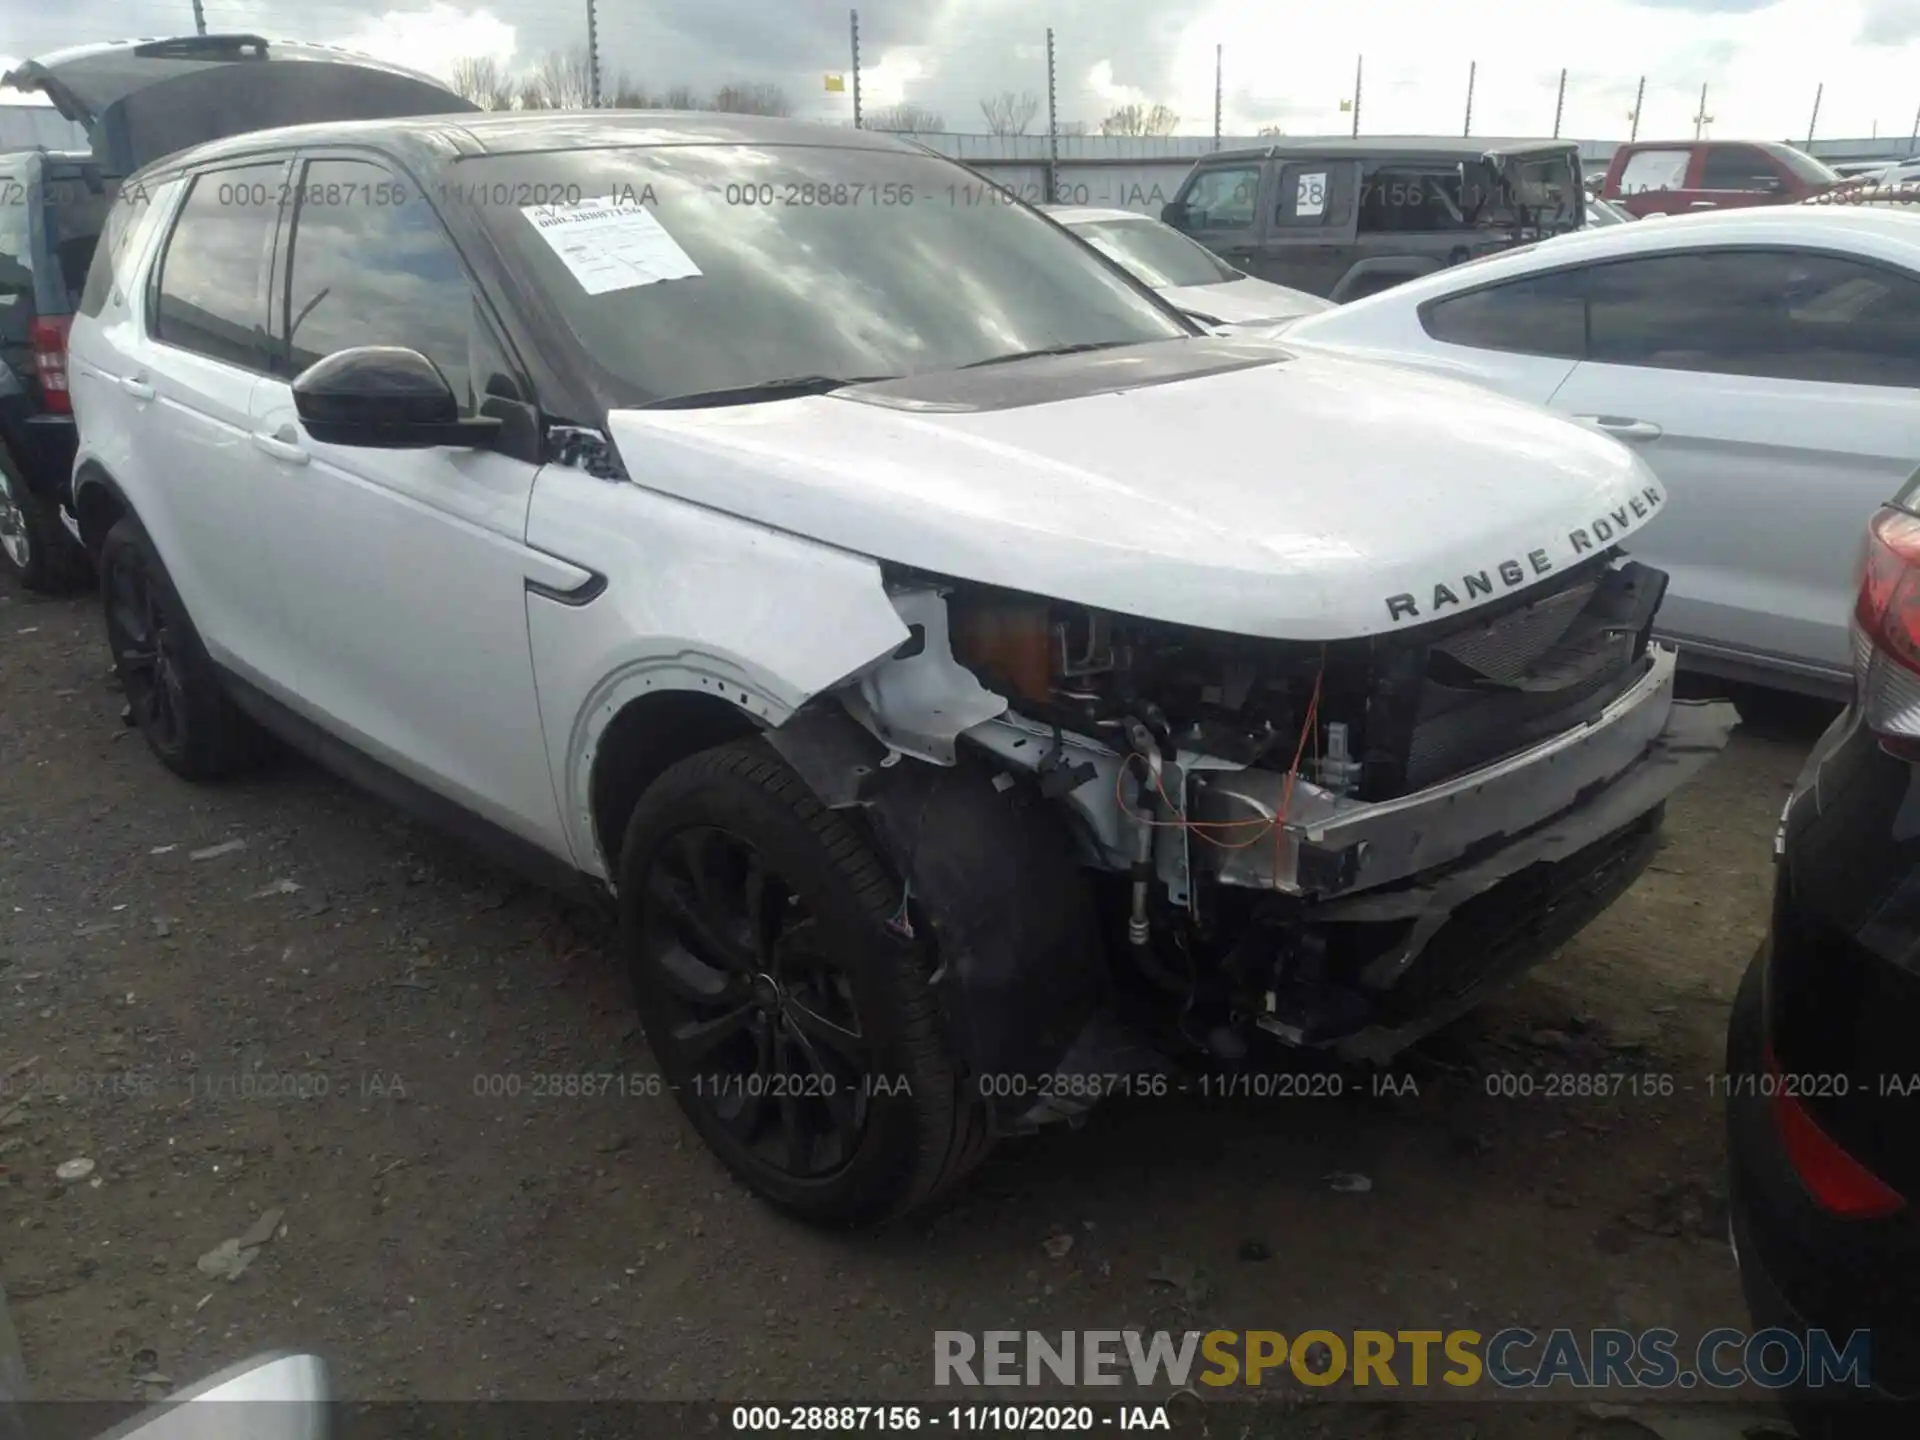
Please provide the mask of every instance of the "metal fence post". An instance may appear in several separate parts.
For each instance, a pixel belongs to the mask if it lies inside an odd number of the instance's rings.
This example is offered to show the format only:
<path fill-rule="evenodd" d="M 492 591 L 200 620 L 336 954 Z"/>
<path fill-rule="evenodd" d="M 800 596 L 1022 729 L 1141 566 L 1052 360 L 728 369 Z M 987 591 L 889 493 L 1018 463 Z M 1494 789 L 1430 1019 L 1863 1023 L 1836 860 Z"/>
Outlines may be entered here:
<path fill-rule="evenodd" d="M 1556 140 L 1559 136 L 1563 117 L 1564 100 L 1568 71 L 1563 67 L 1560 76 L 1552 135 Z"/>
<path fill-rule="evenodd" d="M 1048 130 L 1048 160 L 1044 190 L 1047 203 L 1054 203 L 1057 196 L 1058 143 L 1057 97 L 1054 30 L 1048 26 L 1046 33 Z"/>
<path fill-rule="evenodd" d="M 1470 65 L 1463 130 L 1463 136 L 1470 136 L 1472 115 L 1473 99 L 1477 69 L 1477 61 L 1471 61 Z"/>
<path fill-rule="evenodd" d="M 862 128 L 862 107 L 858 18 L 857 8 L 850 11 L 850 30 L 853 107 L 853 122 L 855 128 Z"/>
<path fill-rule="evenodd" d="M 1360 125 L 1363 64 L 1363 56 L 1356 56 L 1356 74 L 1352 107 L 1353 117 L 1351 135 L 1357 138 Z"/>
<path fill-rule="evenodd" d="M 202 0 L 192 0 L 192 5 L 196 34 L 203 35 L 207 33 Z"/>
<path fill-rule="evenodd" d="M 1636 141 L 1644 97 L 1646 79 L 1643 74 L 1639 81 L 1635 104 L 1630 118 L 1631 122 L 1630 138 L 1629 143 Z"/>
<path fill-rule="evenodd" d="M 598 108 L 601 103 L 600 69 L 597 30 L 596 0 L 587 0 L 587 42 L 589 107 Z"/>
<path fill-rule="evenodd" d="M 1820 82 L 1817 86 L 1815 98 L 1809 124 L 1807 143 L 1809 147 L 1813 144 L 1821 102 L 1824 90 L 1824 82 Z"/>
<path fill-rule="evenodd" d="M 1223 90 L 1222 86 L 1223 46 L 1216 44 L 1216 81 L 1214 101 L 1214 122 L 1213 139 L 1215 150 L 1219 148 L 1222 136 L 1222 106 Z"/>

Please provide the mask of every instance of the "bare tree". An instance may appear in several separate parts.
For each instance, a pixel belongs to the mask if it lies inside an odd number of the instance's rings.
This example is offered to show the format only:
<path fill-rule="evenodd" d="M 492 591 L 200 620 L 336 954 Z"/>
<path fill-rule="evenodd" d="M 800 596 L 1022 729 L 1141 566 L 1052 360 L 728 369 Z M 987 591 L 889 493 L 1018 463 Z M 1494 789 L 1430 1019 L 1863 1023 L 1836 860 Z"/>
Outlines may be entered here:
<path fill-rule="evenodd" d="M 1163 104 L 1148 106 L 1138 103 L 1130 103 L 1118 108 L 1101 122 L 1100 133 L 1108 135 L 1155 136 L 1170 135 L 1179 124 L 1179 116 Z"/>
<path fill-rule="evenodd" d="M 788 116 L 793 112 L 793 104 L 780 85 L 763 82 L 722 85 L 714 94 L 711 109 L 725 113 Z"/>
<path fill-rule="evenodd" d="M 459 95 L 485 110 L 499 110 L 511 108 L 514 92 L 512 79 L 492 56 L 462 57 L 453 63 L 451 74 L 451 88 Z"/>
<path fill-rule="evenodd" d="M 591 67 L 585 48 L 576 48 L 566 51 L 549 51 L 532 70 L 520 78 L 519 103 L 522 109 L 575 109 L 590 106 L 592 98 Z"/>
<path fill-rule="evenodd" d="M 1024 135 L 1037 114 L 1040 106 L 1039 98 L 1031 91 L 1017 93 L 1006 90 L 998 95 L 980 100 L 980 106 L 991 135 Z"/>
<path fill-rule="evenodd" d="M 871 130 L 904 133 L 941 133 L 946 129 L 943 117 L 929 108 L 911 102 L 903 101 L 868 112 L 864 118 L 864 127 Z"/>
<path fill-rule="evenodd" d="M 682 111 L 700 110 L 707 108 L 693 88 L 684 84 L 671 87 L 658 102 L 659 108 Z"/>
<path fill-rule="evenodd" d="M 1055 133 L 1060 136 L 1084 136 L 1092 133 L 1089 122 L 1083 120 L 1059 121 L 1055 128 Z"/>
<path fill-rule="evenodd" d="M 1269 124 L 1260 128 L 1257 133 L 1260 137 L 1284 137 L 1286 133 L 1283 127 L 1277 124 Z"/>

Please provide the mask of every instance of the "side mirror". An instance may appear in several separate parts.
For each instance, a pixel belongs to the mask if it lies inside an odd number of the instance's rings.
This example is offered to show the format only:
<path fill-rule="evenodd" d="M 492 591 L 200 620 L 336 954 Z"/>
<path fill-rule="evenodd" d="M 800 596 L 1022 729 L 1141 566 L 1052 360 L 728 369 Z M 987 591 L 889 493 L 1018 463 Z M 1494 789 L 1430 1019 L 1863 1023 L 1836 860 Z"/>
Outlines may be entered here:
<path fill-rule="evenodd" d="M 463 417 L 451 386 L 431 360 L 415 350 L 389 346 L 363 346 L 340 351 L 320 360 L 296 377 L 291 387 L 296 411 L 302 426 L 317 442 L 378 449 L 416 449 L 443 446 L 472 447 L 487 443 L 502 427 L 497 417 Z"/>
<path fill-rule="evenodd" d="M 1175 228 L 1184 228 L 1189 218 L 1189 207 L 1185 202 L 1173 201 L 1164 205 L 1160 213 L 1160 221 Z"/>

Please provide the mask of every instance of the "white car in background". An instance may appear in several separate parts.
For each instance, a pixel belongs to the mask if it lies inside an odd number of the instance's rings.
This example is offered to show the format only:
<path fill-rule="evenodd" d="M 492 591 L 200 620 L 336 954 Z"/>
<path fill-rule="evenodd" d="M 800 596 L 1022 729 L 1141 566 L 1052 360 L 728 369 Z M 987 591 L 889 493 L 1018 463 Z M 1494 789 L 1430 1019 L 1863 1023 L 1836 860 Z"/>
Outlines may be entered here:
<path fill-rule="evenodd" d="M 1265 326 L 1334 308 L 1332 302 L 1305 292 L 1259 279 L 1234 268 L 1205 247 L 1158 220 L 1121 209 L 1043 205 L 1045 212 L 1177 307 L 1209 325 L 1221 327 Z"/>
<path fill-rule="evenodd" d="M 1287 346 L 1391 361 L 1478 383 L 1569 415 L 1630 444 L 1669 488 L 1668 514 L 1633 543 L 1635 556 L 1672 576 L 1658 629 L 1698 668 L 1789 687 L 1844 695 L 1850 683 L 1849 616 L 1855 595 L 1860 528 L 1920 465 L 1920 224 L 1900 207 L 1837 205 L 1752 208 L 1671 217 L 1659 226 L 1621 225 L 1558 238 L 1453 268 L 1299 322 L 1287 332 Z"/>

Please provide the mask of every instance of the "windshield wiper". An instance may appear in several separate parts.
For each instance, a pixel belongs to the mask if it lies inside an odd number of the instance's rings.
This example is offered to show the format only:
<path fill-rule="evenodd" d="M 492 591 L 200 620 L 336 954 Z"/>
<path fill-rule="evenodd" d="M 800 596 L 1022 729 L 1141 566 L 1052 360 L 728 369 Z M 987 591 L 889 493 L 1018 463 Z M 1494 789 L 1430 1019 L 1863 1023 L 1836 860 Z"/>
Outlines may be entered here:
<path fill-rule="evenodd" d="M 640 405 L 641 409 L 701 408 L 822 394 L 850 386 L 901 378 L 895 375 L 847 376 L 812 374 L 759 381 L 740 386 L 670 396 Z"/>
<path fill-rule="evenodd" d="M 963 365 L 961 369 L 976 368 L 1032 358 L 1077 354 L 1130 345 L 1137 342 L 1125 340 L 1099 342 L 1081 342 L 1014 352 Z"/>

